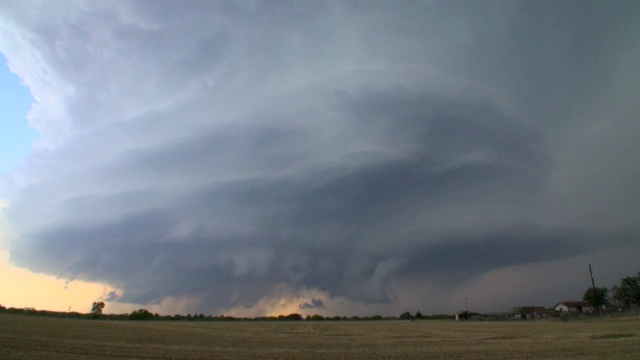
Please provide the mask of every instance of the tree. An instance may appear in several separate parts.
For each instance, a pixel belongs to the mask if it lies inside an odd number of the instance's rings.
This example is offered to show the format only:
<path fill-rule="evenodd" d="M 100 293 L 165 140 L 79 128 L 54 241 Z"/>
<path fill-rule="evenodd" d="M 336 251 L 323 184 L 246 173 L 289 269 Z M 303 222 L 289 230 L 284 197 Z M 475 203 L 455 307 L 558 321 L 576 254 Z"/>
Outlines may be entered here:
<path fill-rule="evenodd" d="M 91 312 L 91 317 L 95 319 L 95 318 L 99 318 L 102 314 L 102 310 L 104 309 L 105 305 L 105 303 L 101 301 L 99 302 L 93 302 Z"/>
<path fill-rule="evenodd" d="M 633 304 L 640 305 L 640 272 L 638 276 L 629 276 L 621 279 L 620 286 L 616 285 L 612 287 L 613 298 L 624 308 L 629 308 Z"/>
<path fill-rule="evenodd" d="M 303 319 L 302 315 L 295 313 L 294 313 L 287 315 L 285 318 L 285 320 L 303 320 Z"/>
<path fill-rule="evenodd" d="M 414 318 L 408 310 L 407 312 L 405 312 L 400 315 L 400 319 L 405 320 L 410 320 Z"/>
<path fill-rule="evenodd" d="M 149 320 L 153 319 L 153 314 L 147 310 L 145 309 L 141 309 L 134 311 L 129 315 L 129 319 L 132 320 Z"/>
<path fill-rule="evenodd" d="M 603 288 L 595 287 L 595 297 L 594 294 L 594 289 L 590 287 L 585 292 L 583 296 L 583 300 L 589 303 L 596 309 L 601 308 L 610 304 L 608 296 L 609 291 L 607 288 Z"/>

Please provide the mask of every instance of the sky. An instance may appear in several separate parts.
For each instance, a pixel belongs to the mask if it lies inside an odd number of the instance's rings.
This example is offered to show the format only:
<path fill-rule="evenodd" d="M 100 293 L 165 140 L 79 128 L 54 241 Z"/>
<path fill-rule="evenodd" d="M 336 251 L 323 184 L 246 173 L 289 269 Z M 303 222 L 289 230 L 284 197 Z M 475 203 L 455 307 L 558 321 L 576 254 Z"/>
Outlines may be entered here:
<path fill-rule="evenodd" d="M 639 123 L 640 3 L 636 1 L 182 1 L 5 1 L 0 4 L 0 51 L 33 100 L 11 101 L 10 136 L 2 134 L 2 146 L 13 166 L 3 165 L 0 268 L 14 280 L 0 292 L 0 304 L 23 302 L 55 310 L 103 299 L 108 313 L 143 307 L 166 314 L 195 313 L 253 316 L 291 313 L 334 315 L 396 315 L 403 312 L 450 313 L 465 309 L 484 312 L 505 311 L 516 305 L 552 306 L 560 301 L 580 299 L 591 283 L 587 265 L 593 265 L 596 285 L 608 287 L 640 270 L 640 201 Z M 57 294 L 46 300 L 23 289 L 57 287 Z M 3 75 L 2 83 L 17 83 L 14 75 Z"/>
<path fill-rule="evenodd" d="M 9 71 L 6 65 L 6 59 L 0 55 L 0 61 L 2 65 L 0 68 L 0 107 L 2 110 L 0 121 L 0 140 L 3 150 L 0 154 L 0 173 L 5 174 L 18 165 L 29 153 L 36 136 L 36 132 L 30 128 L 25 120 L 25 116 L 33 101 L 28 91 L 21 83 L 19 77 Z"/>

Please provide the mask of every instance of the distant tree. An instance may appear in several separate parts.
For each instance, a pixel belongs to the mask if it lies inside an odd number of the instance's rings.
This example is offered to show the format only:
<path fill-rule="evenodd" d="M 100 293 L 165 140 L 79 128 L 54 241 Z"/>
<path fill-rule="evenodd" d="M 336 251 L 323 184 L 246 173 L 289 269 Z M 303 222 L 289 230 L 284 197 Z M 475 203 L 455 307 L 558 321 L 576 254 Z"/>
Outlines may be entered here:
<path fill-rule="evenodd" d="M 621 279 L 620 284 L 612 287 L 613 299 L 620 304 L 623 308 L 629 308 L 633 304 L 640 305 L 640 272 L 638 276 L 629 276 Z"/>
<path fill-rule="evenodd" d="M 402 313 L 399 318 L 403 320 L 411 320 L 413 317 L 409 311 Z"/>
<path fill-rule="evenodd" d="M 101 301 L 99 302 L 93 302 L 91 312 L 91 317 L 95 319 L 100 317 L 105 306 L 105 303 Z"/>
<path fill-rule="evenodd" d="M 609 290 L 606 288 L 602 288 L 596 287 L 594 296 L 594 289 L 590 287 L 585 292 L 583 296 L 583 300 L 589 303 L 595 308 L 600 308 L 610 305 L 609 296 Z"/>
<path fill-rule="evenodd" d="M 283 318 L 286 320 L 303 320 L 303 319 L 302 315 L 295 313 L 291 313 L 293 314 L 290 314 Z"/>
<path fill-rule="evenodd" d="M 129 320 L 149 320 L 153 319 L 153 314 L 147 310 L 145 309 L 134 310 L 129 316 Z"/>
<path fill-rule="evenodd" d="M 421 313 L 420 311 L 417 311 L 415 315 L 415 318 L 418 319 L 422 319 L 424 317 Z"/>

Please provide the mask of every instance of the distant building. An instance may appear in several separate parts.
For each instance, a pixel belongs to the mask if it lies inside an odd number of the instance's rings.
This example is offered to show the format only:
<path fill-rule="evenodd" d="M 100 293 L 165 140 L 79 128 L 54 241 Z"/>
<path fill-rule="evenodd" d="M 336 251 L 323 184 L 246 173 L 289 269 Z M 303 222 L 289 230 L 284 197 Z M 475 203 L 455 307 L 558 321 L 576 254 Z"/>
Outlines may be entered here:
<path fill-rule="evenodd" d="M 554 308 L 554 310 L 563 313 L 577 314 L 590 313 L 594 311 L 593 307 L 588 302 L 582 301 L 566 301 L 557 304 Z"/>
<path fill-rule="evenodd" d="M 536 319 L 543 318 L 546 312 L 545 308 L 541 306 L 519 306 L 514 308 L 513 309 L 514 317 L 520 319 Z"/>

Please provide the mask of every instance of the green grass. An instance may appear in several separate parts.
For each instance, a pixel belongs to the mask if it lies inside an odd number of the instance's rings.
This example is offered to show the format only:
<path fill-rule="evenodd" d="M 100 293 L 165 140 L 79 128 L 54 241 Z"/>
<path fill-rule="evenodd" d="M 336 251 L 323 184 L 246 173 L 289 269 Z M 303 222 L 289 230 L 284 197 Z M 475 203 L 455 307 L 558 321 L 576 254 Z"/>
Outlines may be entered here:
<path fill-rule="evenodd" d="M 563 322 L 555 320 L 533 321 L 475 322 L 436 321 L 322 322 L 301 321 L 295 322 L 175 322 L 92 321 L 6 314 L 0 314 L 0 359 L 416 359 L 420 358 L 441 359 L 640 359 L 640 322 L 634 318 L 607 319 Z"/>

